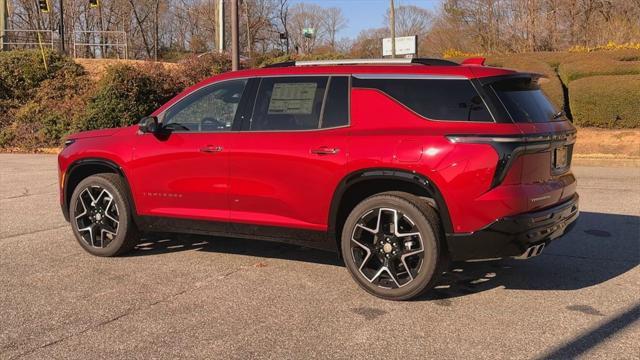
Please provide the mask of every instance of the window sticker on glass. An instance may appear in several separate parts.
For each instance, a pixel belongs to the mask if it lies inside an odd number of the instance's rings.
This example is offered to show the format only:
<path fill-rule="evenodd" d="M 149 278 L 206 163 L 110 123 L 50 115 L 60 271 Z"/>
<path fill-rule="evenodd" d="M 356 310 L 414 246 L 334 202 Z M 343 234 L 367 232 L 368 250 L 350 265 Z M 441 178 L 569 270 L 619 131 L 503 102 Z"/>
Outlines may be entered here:
<path fill-rule="evenodd" d="M 316 81 L 311 83 L 278 83 L 274 84 L 273 90 L 268 110 L 268 114 L 311 114 L 313 110 L 314 101 L 316 93 L 317 85 Z"/>

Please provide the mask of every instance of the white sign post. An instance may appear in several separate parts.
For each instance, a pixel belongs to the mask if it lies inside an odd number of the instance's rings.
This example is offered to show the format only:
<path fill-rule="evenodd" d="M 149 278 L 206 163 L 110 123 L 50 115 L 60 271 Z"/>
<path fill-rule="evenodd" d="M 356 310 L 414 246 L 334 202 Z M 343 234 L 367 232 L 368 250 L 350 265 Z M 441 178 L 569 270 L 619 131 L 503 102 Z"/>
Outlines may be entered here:
<path fill-rule="evenodd" d="M 406 36 L 404 37 L 396 37 L 395 39 L 396 55 L 413 55 L 417 54 L 417 36 Z M 392 50 L 391 37 L 382 39 L 383 52 L 383 56 L 392 56 Z"/>

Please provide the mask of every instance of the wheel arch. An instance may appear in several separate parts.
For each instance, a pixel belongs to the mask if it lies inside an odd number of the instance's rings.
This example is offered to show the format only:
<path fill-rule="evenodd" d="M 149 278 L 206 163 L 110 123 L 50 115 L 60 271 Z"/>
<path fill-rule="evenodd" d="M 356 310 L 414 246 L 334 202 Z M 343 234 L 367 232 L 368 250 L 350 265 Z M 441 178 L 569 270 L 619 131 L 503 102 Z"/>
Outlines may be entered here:
<path fill-rule="evenodd" d="M 135 204 L 131 195 L 131 191 L 128 180 L 121 166 L 111 160 L 103 158 L 87 158 L 74 161 L 67 169 L 63 186 L 63 198 L 62 209 L 66 220 L 69 221 L 69 210 L 71 197 L 76 186 L 84 179 L 90 176 L 100 173 L 113 173 L 117 174 L 123 178 L 127 192 L 126 196 L 134 217 L 137 213 L 135 208 Z"/>
<path fill-rule="evenodd" d="M 441 193 L 435 184 L 425 175 L 412 171 L 389 168 L 372 168 L 358 170 L 346 176 L 341 180 L 334 193 L 330 207 L 328 223 L 328 234 L 331 239 L 335 239 L 339 254 L 342 228 L 349 213 L 359 202 L 374 194 L 389 191 L 404 191 L 423 198 L 432 200 L 440 219 L 444 234 L 451 233 L 453 229 L 447 205 Z M 442 246 L 447 248 L 446 243 Z"/>

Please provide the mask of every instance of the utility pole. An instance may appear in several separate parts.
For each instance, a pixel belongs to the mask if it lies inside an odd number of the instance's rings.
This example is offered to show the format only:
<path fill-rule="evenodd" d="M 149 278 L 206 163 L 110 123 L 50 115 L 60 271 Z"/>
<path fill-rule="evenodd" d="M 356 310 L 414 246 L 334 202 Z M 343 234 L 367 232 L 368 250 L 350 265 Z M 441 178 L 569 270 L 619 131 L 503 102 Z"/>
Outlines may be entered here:
<path fill-rule="evenodd" d="M 7 0 L 0 0 L 0 51 L 5 50 L 5 29 L 7 28 L 8 16 Z"/>
<path fill-rule="evenodd" d="M 391 42 L 391 48 L 392 52 L 391 57 L 394 58 L 396 57 L 396 48 L 395 21 L 395 13 L 394 0 L 390 0 L 390 20 Z"/>
<path fill-rule="evenodd" d="M 232 71 L 236 71 L 239 70 L 239 28 L 238 5 L 238 0 L 231 0 L 231 25 L 232 39 L 231 43 L 232 51 Z"/>
<path fill-rule="evenodd" d="M 225 45 L 224 42 L 225 37 L 224 14 L 224 0 L 219 0 L 218 3 L 218 13 L 217 11 L 218 19 L 218 39 L 217 43 L 218 47 L 218 51 L 221 53 L 224 52 Z"/>
<path fill-rule="evenodd" d="M 60 18 L 59 32 L 60 36 L 60 49 L 62 54 L 66 54 L 65 47 L 65 37 L 64 16 L 64 4 L 63 6 L 64 1 L 63 0 L 59 0 Z"/>

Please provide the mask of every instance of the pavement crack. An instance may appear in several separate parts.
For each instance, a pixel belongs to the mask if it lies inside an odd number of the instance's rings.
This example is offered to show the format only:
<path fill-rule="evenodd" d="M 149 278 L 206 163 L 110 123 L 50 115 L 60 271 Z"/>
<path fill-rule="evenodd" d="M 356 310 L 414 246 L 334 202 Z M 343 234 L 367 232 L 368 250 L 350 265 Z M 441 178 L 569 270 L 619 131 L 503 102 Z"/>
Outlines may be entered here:
<path fill-rule="evenodd" d="M 32 349 L 28 351 L 17 355 L 11 359 L 19 358 L 27 356 L 37 351 L 59 343 L 76 336 L 81 335 L 89 331 L 99 328 L 115 321 L 130 314 L 132 312 L 126 312 L 110 319 L 109 319 L 92 326 L 86 328 L 78 332 L 64 336 L 58 339 L 51 341 L 40 346 Z"/>
<path fill-rule="evenodd" d="M 49 347 L 90 331 L 95 330 L 110 324 L 130 315 L 138 313 L 151 308 L 159 304 L 168 303 L 174 299 L 183 295 L 197 290 L 213 283 L 215 281 L 205 281 L 201 282 L 197 282 L 195 286 L 190 287 L 169 295 L 165 297 L 149 303 L 146 305 L 133 308 L 123 313 L 106 320 L 93 325 L 89 326 L 82 330 L 62 337 L 17 355 L 11 358 L 12 359 L 24 357 L 42 349 Z M 250 266 L 241 266 L 233 270 L 218 276 L 217 279 L 223 279 Z"/>

